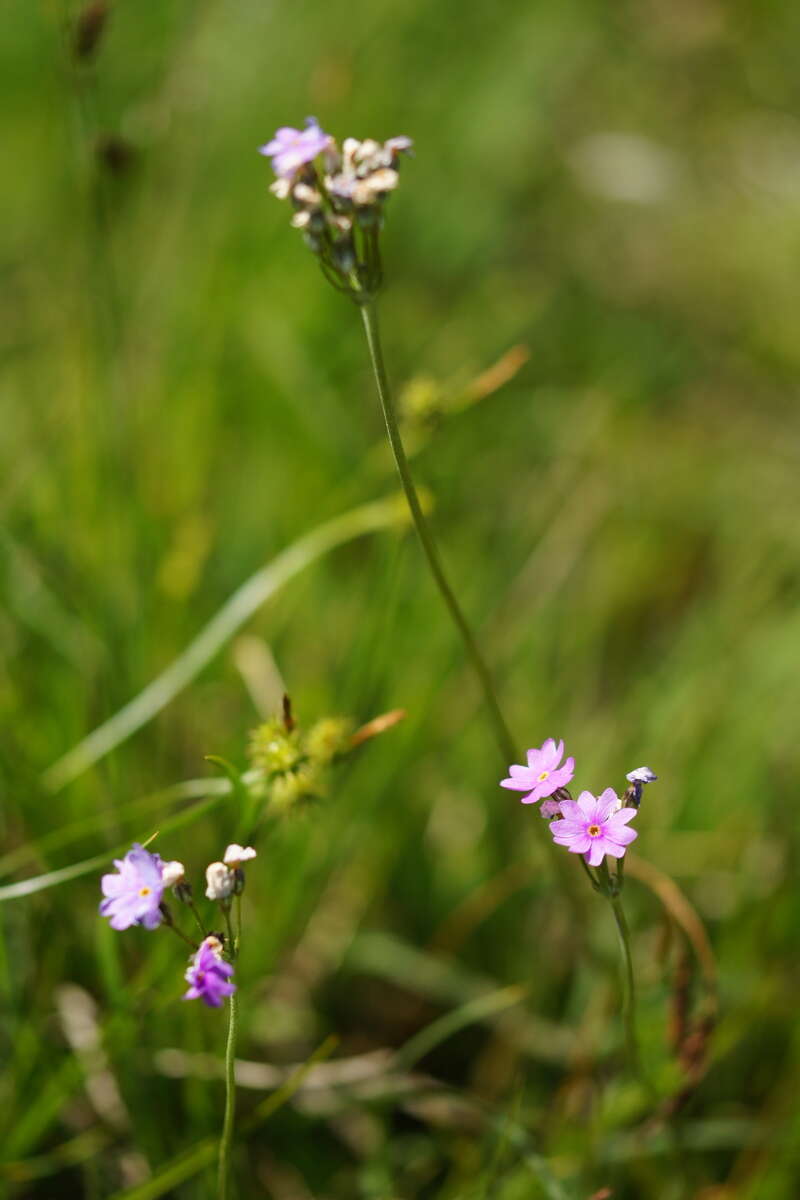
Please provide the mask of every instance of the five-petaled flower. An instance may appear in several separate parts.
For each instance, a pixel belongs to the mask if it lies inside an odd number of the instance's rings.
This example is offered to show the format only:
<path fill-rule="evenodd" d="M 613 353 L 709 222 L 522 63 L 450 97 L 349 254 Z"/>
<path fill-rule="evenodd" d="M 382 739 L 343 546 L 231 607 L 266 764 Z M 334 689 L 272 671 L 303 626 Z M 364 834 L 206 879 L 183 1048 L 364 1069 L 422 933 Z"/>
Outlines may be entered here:
<path fill-rule="evenodd" d="M 566 800 L 561 802 L 562 819 L 553 821 L 549 827 L 556 843 L 565 846 L 573 853 L 583 854 L 585 860 L 590 866 L 598 867 L 606 855 L 618 859 L 624 855 L 626 848 L 638 835 L 636 831 L 628 827 L 628 823 L 637 813 L 636 807 L 619 808 L 619 799 L 614 789 L 606 788 L 598 798 L 588 791 L 581 792 L 577 801 Z"/>
<path fill-rule="evenodd" d="M 201 944 L 198 950 L 193 956 L 184 977 L 191 986 L 184 994 L 183 999 L 202 999 L 207 1006 L 218 1008 L 222 1006 L 224 999 L 236 992 L 236 985 L 229 981 L 233 973 L 233 966 L 222 959 L 222 945 L 217 937 L 209 936 Z"/>
<path fill-rule="evenodd" d="M 319 126 L 315 118 L 309 117 L 306 121 L 306 129 L 300 130 L 290 127 L 280 127 L 271 140 L 259 149 L 260 154 L 271 159 L 273 168 L 278 177 L 292 177 L 299 168 L 312 161 L 330 145 L 332 139 Z"/>
<path fill-rule="evenodd" d="M 161 923 L 162 917 L 160 906 L 165 885 L 162 877 L 162 861 L 158 855 L 150 853 L 136 842 L 123 859 L 114 861 L 118 872 L 102 876 L 101 886 L 104 897 L 99 909 L 101 915 L 109 918 L 111 927 L 116 930 L 124 930 L 137 923 L 152 931 Z"/>
<path fill-rule="evenodd" d="M 521 798 L 522 803 L 534 803 L 547 797 L 568 784 L 574 773 L 574 758 L 570 757 L 560 766 L 564 751 L 564 741 L 557 742 L 549 737 L 540 748 L 527 750 L 527 766 L 513 765 L 509 767 L 509 777 L 501 781 L 501 786 L 505 788 L 529 793 Z"/>

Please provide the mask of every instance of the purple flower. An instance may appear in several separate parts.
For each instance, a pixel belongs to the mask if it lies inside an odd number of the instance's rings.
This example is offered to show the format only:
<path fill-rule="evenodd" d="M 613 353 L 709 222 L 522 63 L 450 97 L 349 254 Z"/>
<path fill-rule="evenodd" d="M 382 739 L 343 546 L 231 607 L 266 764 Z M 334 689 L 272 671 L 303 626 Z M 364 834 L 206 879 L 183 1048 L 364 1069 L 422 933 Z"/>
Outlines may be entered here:
<path fill-rule="evenodd" d="M 619 860 L 624 854 L 626 847 L 639 835 L 626 824 L 636 815 L 637 811 L 634 807 L 621 808 L 619 798 L 613 789 L 607 788 L 598 798 L 586 790 L 581 793 L 576 801 L 561 801 L 562 820 L 552 821 L 550 828 L 555 842 L 566 847 L 573 853 L 583 854 L 586 862 L 591 866 L 599 866 L 606 854 Z"/>
<path fill-rule="evenodd" d="M 306 122 L 306 129 L 300 130 L 290 127 L 279 127 L 271 141 L 259 148 L 259 153 L 271 159 L 274 172 L 280 177 L 292 176 L 301 166 L 310 162 L 329 146 L 331 139 L 318 125 L 315 118 L 309 117 Z"/>
<path fill-rule="evenodd" d="M 528 792 L 528 795 L 521 797 L 521 803 L 533 803 L 551 795 L 570 781 L 574 773 L 574 758 L 569 757 L 563 765 L 559 767 L 564 751 L 564 744 L 561 740 L 557 745 L 553 738 L 548 738 L 540 748 L 527 750 L 527 766 L 513 765 L 509 767 L 510 777 L 502 780 L 500 786 L 513 790 Z"/>
<path fill-rule="evenodd" d="M 221 958 L 222 944 L 216 937 L 209 936 L 201 943 L 200 947 L 193 957 L 184 977 L 191 986 L 184 995 L 183 999 L 202 999 L 207 1006 L 220 1008 L 225 998 L 236 992 L 236 986 L 228 980 L 233 973 L 233 966 Z"/>
<path fill-rule="evenodd" d="M 138 923 L 151 931 L 163 920 L 159 908 L 165 886 L 162 877 L 162 861 L 157 854 L 152 854 L 138 844 L 134 844 L 123 860 L 114 860 L 119 873 L 103 875 L 101 885 L 104 898 L 99 906 L 100 915 L 110 918 L 110 926 L 116 930 L 123 930 Z"/>

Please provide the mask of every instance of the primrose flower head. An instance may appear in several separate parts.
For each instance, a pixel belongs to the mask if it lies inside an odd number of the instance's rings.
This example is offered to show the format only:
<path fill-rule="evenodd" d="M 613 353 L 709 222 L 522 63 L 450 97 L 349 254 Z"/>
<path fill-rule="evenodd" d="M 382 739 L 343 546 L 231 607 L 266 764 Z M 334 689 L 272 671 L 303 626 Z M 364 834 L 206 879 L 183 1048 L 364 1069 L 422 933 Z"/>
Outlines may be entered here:
<path fill-rule="evenodd" d="M 118 872 L 104 875 L 101 881 L 103 896 L 99 909 L 101 915 L 109 918 L 110 926 L 116 930 L 123 930 L 137 923 L 149 930 L 155 929 L 161 922 L 162 916 L 160 909 L 164 888 L 162 873 L 163 864 L 159 856 L 149 852 L 136 842 L 123 859 L 114 861 Z"/>
<path fill-rule="evenodd" d="M 305 131 L 283 126 L 259 152 L 271 159 L 277 178 L 270 188 L 279 199 L 290 199 L 294 212 L 291 224 L 302 232 L 307 247 L 318 257 L 324 274 L 331 284 L 359 304 L 367 303 L 379 290 L 382 274 L 378 237 L 387 198 L 398 186 L 400 157 L 412 150 L 411 138 L 396 135 L 382 144 L 372 139 L 345 138 L 341 149 L 333 138 L 323 132 L 313 118 L 308 118 Z"/>
<path fill-rule="evenodd" d="M 222 959 L 222 945 L 218 938 L 209 935 L 201 944 L 197 952 L 192 956 L 185 977 L 190 986 L 184 995 L 184 999 L 201 999 L 210 1007 L 221 1007 L 225 998 L 236 992 L 236 985 L 229 981 L 233 973 L 233 966 Z"/>
<path fill-rule="evenodd" d="M 587 791 L 581 792 L 576 802 L 569 800 L 561 802 L 562 819 L 553 821 L 549 827 L 555 842 L 568 848 L 570 852 L 583 854 L 585 861 L 591 866 L 599 866 L 606 855 L 618 859 L 624 855 L 626 848 L 638 835 L 636 831 L 628 827 L 628 822 L 638 813 L 635 807 L 620 808 L 618 795 L 609 787 L 598 797 Z"/>
<path fill-rule="evenodd" d="M 554 739 L 548 738 L 540 748 L 527 750 L 527 766 L 513 765 L 509 767 L 509 777 L 501 781 L 500 786 L 512 790 L 529 793 L 521 798 L 522 803 L 534 803 L 551 795 L 568 784 L 574 775 L 574 758 L 570 757 L 560 766 L 564 751 L 563 740 L 556 743 Z"/>
<path fill-rule="evenodd" d="M 243 847 L 237 844 L 230 844 L 226 849 L 223 860 L 224 864 L 231 868 L 237 868 L 244 862 L 256 858 L 256 850 L 251 847 Z"/>

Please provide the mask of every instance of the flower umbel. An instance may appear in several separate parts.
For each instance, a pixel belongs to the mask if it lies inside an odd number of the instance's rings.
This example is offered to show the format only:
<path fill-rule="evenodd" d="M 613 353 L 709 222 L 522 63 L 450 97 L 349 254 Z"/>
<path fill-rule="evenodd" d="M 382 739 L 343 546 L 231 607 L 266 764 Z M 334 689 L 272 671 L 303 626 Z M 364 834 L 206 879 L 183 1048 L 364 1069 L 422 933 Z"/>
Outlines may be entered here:
<path fill-rule="evenodd" d="M 161 923 L 162 917 L 160 909 L 165 884 L 162 877 L 162 861 L 158 855 L 150 853 L 136 842 L 123 859 L 114 861 L 118 872 L 102 876 L 101 886 L 104 897 L 99 907 L 100 915 L 109 918 L 110 926 L 116 930 L 124 930 L 137 923 L 152 931 Z"/>
<path fill-rule="evenodd" d="M 340 150 L 335 140 L 323 131 L 314 118 L 308 118 L 305 131 L 283 126 L 259 152 L 271 159 L 277 178 L 270 188 L 279 199 L 289 199 L 294 209 L 291 225 L 300 230 L 309 249 L 318 257 L 325 277 L 339 290 L 360 304 L 368 303 L 378 291 L 382 278 L 378 237 L 386 199 L 399 183 L 399 156 L 410 151 L 413 142 L 407 137 L 393 137 L 384 142 L 346 138 Z"/>
<path fill-rule="evenodd" d="M 561 802 L 562 819 L 553 821 L 550 828 L 555 843 L 568 847 L 570 852 L 582 854 L 588 865 L 598 867 L 606 855 L 618 859 L 624 855 L 626 848 L 638 835 L 636 831 L 628 827 L 628 823 L 636 814 L 637 810 L 631 807 L 619 808 L 619 799 L 614 789 L 606 788 L 598 798 L 588 791 L 581 792 L 577 801 L 566 800 Z"/>
<path fill-rule="evenodd" d="M 196 953 L 190 961 L 185 977 L 190 986 L 184 995 L 184 999 L 202 999 L 206 1005 L 217 1008 L 221 1007 L 225 998 L 236 992 L 236 985 L 229 981 L 234 969 L 232 965 L 223 960 L 221 942 L 215 936 L 209 936 L 204 940 Z"/>
<path fill-rule="evenodd" d="M 569 783 L 574 773 L 574 758 L 570 757 L 560 766 L 564 751 L 563 740 L 556 743 L 554 739 L 548 738 L 540 748 L 527 750 L 527 766 L 513 765 L 509 767 L 509 777 L 501 781 L 500 786 L 512 790 L 527 792 L 521 799 L 522 804 L 534 803 L 549 796 Z"/>

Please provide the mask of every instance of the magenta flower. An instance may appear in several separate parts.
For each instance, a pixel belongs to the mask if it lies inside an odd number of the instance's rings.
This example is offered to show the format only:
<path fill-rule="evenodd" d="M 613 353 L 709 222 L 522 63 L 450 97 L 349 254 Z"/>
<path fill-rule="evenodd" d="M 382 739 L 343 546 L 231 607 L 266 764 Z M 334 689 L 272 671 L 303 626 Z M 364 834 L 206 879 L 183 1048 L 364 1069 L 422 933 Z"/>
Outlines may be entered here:
<path fill-rule="evenodd" d="M 599 866 L 606 855 L 618 859 L 624 855 L 626 847 L 639 835 L 626 824 L 636 815 L 637 811 L 634 807 L 621 808 L 619 798 L 613 789 L 608 788 L 598 797 L 587 791 L 583 791 L 576 801 L 561 801 L 562 820 L 554 820 L 550 827 L 555 842 L 566 847 L 573 853 L 583 854 L 586 862 L 591 866 Z"/>
<path fill-rule="evenodd" d="M 528 795 L 521 797 L 521 803 L 534 803 L 552 794 L 569 783 L 574 773 L 574 758 L 569 757 L 563 765 L 559 767 L 564 751 L 564 744 L 561 740 L 557 745 L 553 738 L 548 738 L 539 749 L 529 749 L 527 753 L 527 766 L 513 765 L 509 768 L 509 778 L 502 780 L 500 786 L 513 790 L 528 792 Z"/>
<path fill-rule="evenodd" d="M 184 995 L 183 999 L 202 999 L 207 1006 L 220 1008 L 225 998 L 236 992 L 236 986 L 228 980 L 233 973 L 233 966 L 225 961 L 221 956 L 221 942 L 215 937 L 209 936 L 201 944 L 199 949 L 192 958 L 184 977 L 191 986 Z"/>
<path fill-rule="evenodd" d="M 259 153 L 271 159 L 274 172 L 280 177 L 292 176 L 300 167 L 310 162 L 329 146 L 332 139 L 318 125 L 315 118 L 309 117 L 306 121 L 306 129 L 300 130 L 290 127 L 279 127 L 271 141 L 259 148 Z"/>
<path fill-rule="evenodd" d="M 101 886 L 104 897 L 99 907 L 100 915 L 110 918 L 110 926 L 116 930 L 123 930 L 137 923 L 150 930 L 155 929 L 162 920 L 160 908 L 164 887 L 162 876 L 162 861 L 158 855 L 150 853 L 138 844 L 134 844 L 123 860 L 114 860 L 118 872 L 102 876 Z"/>

